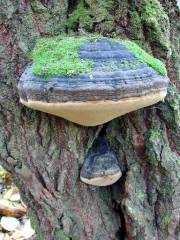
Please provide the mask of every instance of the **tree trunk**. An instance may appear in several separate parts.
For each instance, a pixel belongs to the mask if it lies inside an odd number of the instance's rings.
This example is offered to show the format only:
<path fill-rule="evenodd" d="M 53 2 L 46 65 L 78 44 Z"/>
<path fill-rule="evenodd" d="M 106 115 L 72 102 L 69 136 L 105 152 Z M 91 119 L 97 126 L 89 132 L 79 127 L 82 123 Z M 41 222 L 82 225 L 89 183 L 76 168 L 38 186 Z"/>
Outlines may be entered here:
<path fill-rule="evenodd" d="M 180 208 L 178 198 L 180 188 L 178 184 L 179 177 L 180 127 L 179 96 L 177 92 L 179 74 L 178 69 L 178 40 L 179 36 L 178 25 L 178 3 L 174 0 L 169 1 L 165 0 L 115 0 L 88 0 L 84 1 L 50 0 L 0 0 L 0 160 L 3 165 L 12 175 L 29 209 L 29 215 L 37 234 L 37 239 L 54 240 L 58 239 L 63 240 L 69 239 L 76 240 L 110 240 L 120 239 L 155 240 L 178 239 L 180 233 L 178 224 Z M 19 78 L 29 60 L 30 52 L 34 45 L 35 40 L 40 36 L 52 36 L 72 30 L 82 32 L 86 31 L 99 32 L 107 36 L 111 35 L 126 36 L 136 41 L 156 56 L 164 60 L 166 64 L 171 82 L 175 83 L 176 87 L 171 84 L 165 101 L 150 107 L 123 116 L 101 126 L 95 127 L 82 127 L 57 117 L 23 107 L 19 102 L 16 86 Z M 120 180 L 111 187 L 93 187 L 83 184 L 79 179 L 79 172 L 85 155 L 95 139 L 103 134 L 108 139 L 119 160 L 123 174 Z"/>

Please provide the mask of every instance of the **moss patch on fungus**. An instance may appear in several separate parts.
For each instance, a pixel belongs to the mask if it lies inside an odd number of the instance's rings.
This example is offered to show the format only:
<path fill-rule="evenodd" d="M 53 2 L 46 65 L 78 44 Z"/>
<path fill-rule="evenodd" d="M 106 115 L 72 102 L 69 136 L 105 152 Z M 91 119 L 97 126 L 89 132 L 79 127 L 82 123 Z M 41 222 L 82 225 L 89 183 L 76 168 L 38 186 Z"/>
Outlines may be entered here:
<path fill-rule="evenodd" d="M 135 43 L 131 41 L 127 40 L 122 41 L 124 42 L 129 51 L 130 51 L 140 60 L 144 63 L 145 63 L 151 67 L 162 75 L 167 75 L 166 69 L 164 65 L 160 60 L 155 58 L 149 54 L 141 48 Z"/>
<path fill-rule="evenodd" d="M 138 64 L 141 64 L 141 60 L 140 62 L 138 59 L 134 61 L 126 60 L 122 60 L 118 62 L 115 63 L 117 64 L 111 63 L 107 65 L 107 70 L 111 72 L 112 71 L 118 71 L 120 67 L 121 69 L 124 68 L 125 68 L 133 70 L 138 69 L 136 68 L 140 65 Z"/>
<path fill-rule="evenodd" d="M 87 72 L 91 69 L 92 63 L 91 61 L 81 59 L 78 54 L 78 50 L 82 42 L 82 41 L 86 41 L 87 37 L 69 37 L 59 36 L 55 38 L 43 38 L 38 40 L 32 54 L 33 61 L 33 65 L 32 70 L 34 74 L 39 76 L 48 77 L 54 75 L 60 76 L 64 75 L 69 76 L 74 74 L 78 74 L 83 72 Z"/>
<path fill-rule="evenodd" d="M 102 38 L 107 39 L 104 37 L 99 35 L 79 36 L 70 36 L 63 35 L 53 38 L 43 38 L 38 40 L 32 54 L 33 63 L 32 70 L 34 74 L 40 76 L 45 77 L 49 77 L 53 75 L 60 76 L 69 76 L 82 73 L 83 72 L 89 72 L 93 65 L 93 61 L 81 59 L 78 53 L 78 50 L 83 42 L 88 41 L 95 39 Z M 142 62 L 148 65 L 154 69 L 162 75 L 166 75 L 166 70 L 164 64 L 159 60 L 150 55 L 142 49 L 135 43 L 128 40 L 114 39 L 112 37 L 111 40 L 124 44 L 128 49 L 131 52 L 137 57 L 137 62 L 129 63 L 131 62 L 121 62 L 120 67 L 130 67 L 131 69 L 135 69 L 138 63 Z M 110 67 L 111 71 L 113 69 Z M 106 38 L 109 40 L 110 38 Z"/>

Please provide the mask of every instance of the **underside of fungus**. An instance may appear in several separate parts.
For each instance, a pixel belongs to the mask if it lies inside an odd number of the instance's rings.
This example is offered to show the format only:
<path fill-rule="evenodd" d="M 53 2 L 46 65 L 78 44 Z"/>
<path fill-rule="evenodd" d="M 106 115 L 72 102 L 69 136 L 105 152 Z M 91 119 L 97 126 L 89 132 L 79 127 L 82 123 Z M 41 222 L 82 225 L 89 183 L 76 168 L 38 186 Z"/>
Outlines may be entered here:
<path fill-rule="evenodd" d="M 41 101 L 35 101 L 31 100 L 27 101 L 21 100 L 21 102 L 28 107 L 35 109 L 55 115 L 60 116 L 66 119 L 84 126 L 93 126 L 105 123 L 117 117 L 138 109 L 151 105 L 165 98 L 167 92 L 163 91 L 157 91 L 159 92 L 148 94 L 143 96 L 137 97 L 129 97 L 121 99 L 116 101 L 108 100 L 91 101 L 81 102 L 77 102 L 45 103 Z"/>
<path fill-rule="evenodd" d="M 82 41 L 78 49 L 78 55 L 82 61 L 88 61 L 92 64 L 91 68 L 82 73 L 58 76 L 54 75 L 46 77 L 40 76 L 33 73 L 33 66 L 27 67 L 20 80 L 18 86 L 21 103 L 31 108 L 62 117 L 70 121 L 86 126 L 93 126 L 102 124 L 127 113 L 156 103 L 165 98 L 168 84 L 168 78 L 155 70 L 146 63 L 145 63 L 132 52 L 128 48 L 125 43 L 114 41 L 110 39 L 93 39 Z M 41 71 L 48 71 L 48 66 L 45 66 Z"/>

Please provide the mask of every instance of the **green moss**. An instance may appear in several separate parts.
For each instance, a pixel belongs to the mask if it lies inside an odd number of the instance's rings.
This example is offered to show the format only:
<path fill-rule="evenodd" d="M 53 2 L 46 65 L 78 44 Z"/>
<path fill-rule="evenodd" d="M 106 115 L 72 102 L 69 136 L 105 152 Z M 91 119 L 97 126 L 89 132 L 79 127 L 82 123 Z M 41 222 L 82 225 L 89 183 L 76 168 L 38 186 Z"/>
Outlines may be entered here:
<path fill-rule="evenodd" d="M 164 12 L 163 8 L 158 0 L 143 0 L 142 3 L 142 13 L 141 18 L 144 23 L 152 29 L 156 31 L 153 33 L 157 34 L 161 32 L 161 26 L 159 25 L 159 21 L 162 17 L 166 19 L 168 19 L 166 14 Z"/>
<path fill-rule="evenodd" d="M 39 76 L 48 77 L 52 75 L 58 75 L 56 76 L 64 75 L 68 75 L 77 74 L 91 70 L 92 62 L 88 60 L 82 60 L 78 54 L 78 49 L 81 43 L 87 39 L 86 37 L 68 37 L 60 36 L 55 38 L 46 38 L 38 40 L 32 54 L 33 62 L 33 66 L 32 70 L 34 74 Z"/>
<path fill-rule="evenodd" d="M 33 63 L 32 70 L 34 74 L 39 76 L 48 77 L 53 75 L 60 76 L 69 76 L 77 74 L 84 72 L 88 72 L 92 69 L 93 61 L 81 59 L 78 53 L 78 50 L 81 44 L 86 41 L 103 37 L 99 35 L 90 35 L 88 36 L 60 36 L 53 38 L 43 38 L 38 40 L 34 49 L 32 53 Z M 132 63 L 128 61 L 120 61 L 119 64 L 120 67 L 129 67 L 132 69 L 136 69 L 137 65 L 141 62 L 145 63 L 163 75 L 166 75 L 166 70 L 163 63 L 159 60 L 150 55 L 142 49 L 135 43 L 131 41 L 127 40 L 115 39 L 111 39 L 114 41 L 125 44 L 128 49 L 136 56 L 138 60 Z M 114 70 L 113 66 L 109 66 L 109 70 Z"/>
<path fill-rule="evenodd" d="M 138 13 L 135 8 L 136 7 L 131 7 L 129 11 L 129 20 L 127 28 L 128 33 L 131 37 L 133 39 L 142 39 L 144 38 L 143 33 L 141 21 L 141 19 Z"/>
<path fill-rule="evenodd" d="M 170 102 L 169 100 L 169 104 L 172 109 L 175 116 L 176 121 L 179 122 L 180 120 L 180 95 L 177 91 L 175 86 L 173 85 L 171 85 L 168 90 L 168 93 L 170 93 L 169 96 L 168 95 Z"/>
<path fill-rule="evenodd" d="M 113 14 L 112 16 L 111 11 L 114 5 L 115 4 L 113 0 L 105 0 L 107 1 L 101 0 L 85 0 L 85 1 L 88 5 L 92 15 L 96 24 L 104 22 L 103 23 L 105 24 L 106 28 L 110 30 L 111 29 L 113 25 L 114 19 Z"/>
<path fill-rule="evenodd" d="M 160 103 L 160 114 L 170 128 L 174 130 L 173 136 L 178 136 L 179 132 L 180 116 L 180 95 L 177 90 L 175 86 L 171 83 L 168 88 L 168 93 L 165 99 L 165 103 Z M 178 143 L 178 140 L 177 141 Z"/>
<path fill-rule="evenodd" d="M 137 60 L 138 61 L 133 61 L 124 60 L 120 61 L 115 64 L 111 63 L 107 65 L 107 66 L 108 71 L 116 71 L 120 68 L 126 68 L 126 67 L 133 70 L 133 69 L 137 69 L 138 65 L 142 63 L 141 62 Z"/>
<path fill-rule="evenodd" d="M 154 69 L 158 72 L 163 75 L 167 75 L 166 69 L 164 65 L 160 60 L 155 58 L 142 49 L 135 43 L 131 41 L 127 40 L 123 41 L 128 49 L 140 60 L 144 63 L 145 63 Z"/>
<path fill-rule="evenodd" d="M 30 218 L 32 227 L 34 229 L 38 240 L 44 240 L 44 236 L 41 231 L 40 226 L 38 221 L 37 216 L 34 210 L 31 208 L 32 209 L 28 211 L 28 217 Z"/>
<path fill-rule="evenodd" d="M 80 1 L 71 14 L 69 14 L 66 25 L 67 25 L 68 28 L 75 30 L 80 24 L 81 26 L 82 27 L 89 28 L 89 27 L 91 28 L 94 22 L 94 19 L 93 19 L 91 10 L 86 8 L 83 1 Z"/>
<path fill-rule="evenodd" d="M 162 218 L 162 222 L 164 226 L 167 226 L 168 225 L 170 220 L 169 221 L 169 217 L 167 213 L 164 213 L 163 217 Z"/>
<path fill-rule="evenodd" d="M 114 21 L 114 17 L 111 13 L 111 11 L 114 5 L 114 1 L 112 0 L 105 0 L 107 1 L 99 0 L 79 0 L 81 1 L 77 1 L 77 3 L 73 10 L 71 8 L 71 12 L 68 16 L 67 24 L 66 24 L 69 30 L 75 30 L 73 31 L 79 30 L 79 28 L 87 31 L 92 30 L 94 25 L 100 24 L 103 23 L 103 29 L 110 30 L 108 31 L 112 30 L 113 25 Z"/>
<path fill-rule="evenodd" d="M 159 132 L 155 129 L 152 129 L 148 130 L 145 136 L 145 144 L 146 154 L 148 162 L 155 166 L 159 166 L 158 165 L 160 161 L 159 152 L 160 152 L 162 137 L 161 133 Z"/>
<path fill-rule="evenodd" d="M 170 26 L 167 14 L 165 12 L 159 0 L 143 0 L 142 2 L 141 15 L 141 19 L 144 26 L 146 27 L 148 36 L 151 42 L 156 42 L 163 50 L 168 51 L 169 51 L 170 41 L 169 42 L 170 34 Z"/>
<path fill-rule="evenodd" d="M 158 130 L 150 129 L 147 133 L 150 139 L 153 140 L 154 140 L 160 137 L 161 136 L 160 132 L 156 131 Z"/>
<path fill-rule="evenodd" d="M 149 22 L 149 25 L 153 23 L 154 23 L 154 26 L 158 27 L 156 26 L 157 24 L 157 19 L 159 18 L 158 14 L 159 16 L 160 11 L 162 11 L 162 7 L 160 3 L 156 0 L 146 0 L 142 1 L 142 19 L 148 24 Z"/>
<path fill-rule="evenodd" d="M 56 230 L 55 233 L 55 240 L 68 240 L 71 238 L 67 237 L 67 236 L 62 229 L 58 229 L 60 230 Z"/>
<path fill-rule="evenodd" d="M 149 53 L 151 53 L 151 49 L 149 44 L 147 44 L 149 43 L 144 41 L 146 40 L 133 40 L 133 42 L 134 42 L 140 47 L 144 50 Z"/>

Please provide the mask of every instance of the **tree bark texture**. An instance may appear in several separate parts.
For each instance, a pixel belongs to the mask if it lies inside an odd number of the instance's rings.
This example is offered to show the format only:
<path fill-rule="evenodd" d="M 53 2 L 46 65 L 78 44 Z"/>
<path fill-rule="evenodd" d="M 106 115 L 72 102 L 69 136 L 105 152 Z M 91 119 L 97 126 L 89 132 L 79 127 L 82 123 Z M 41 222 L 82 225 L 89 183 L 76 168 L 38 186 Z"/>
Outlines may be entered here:
<path fill-rule="evenodd" d="M 0 159 L 2 164 L 12 175 L 29 209 L 29 214 L 37 234 L 36 239 L 57 240 L 113 240 L 117 239 L 140 240 L 174 240 L 180 238 L 179 219 L 180 203 L 178 199 L 180 191 L 179 180 L 180 125 L 179 96 L 177 92 L 179 76 L 178 67 L 179 41 L 179 14 L 178 3 L 174 0 L 168 1 L 148 0 L 95 0 L 78 1 L 70 0 L 0 0 Z M 161 58 L 166 64 L 171 82 L 175 84 L 170 86 L 165 101 L 150 107 L 131 113 L 98 127 L 82 127 L 57 117 L 23 107 L 19 102 L 16 85 L 29 60 L 30 52 L 38 36 L 53 36 L 70 31 L 91 32 L 99 32 L 107 36 L 115 35 L 128 37 L 135 40 L 155 56 Z M 85 155 L 96 138 L 101 135 L 105 135 L 119 160 L 123 175 L 117 183 L 110 187 L 93 188 L 79 181 L 79 170 L 83 162 Z"/>

